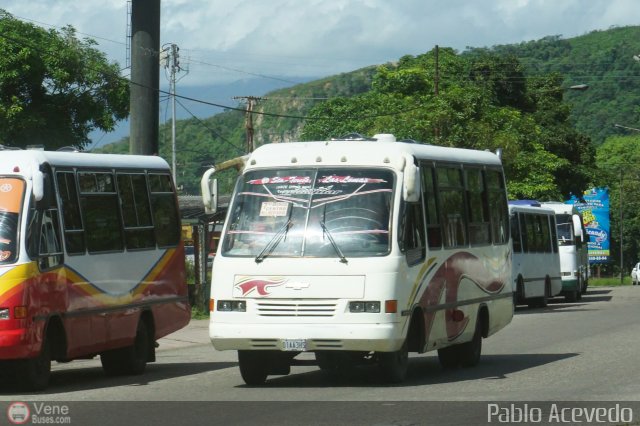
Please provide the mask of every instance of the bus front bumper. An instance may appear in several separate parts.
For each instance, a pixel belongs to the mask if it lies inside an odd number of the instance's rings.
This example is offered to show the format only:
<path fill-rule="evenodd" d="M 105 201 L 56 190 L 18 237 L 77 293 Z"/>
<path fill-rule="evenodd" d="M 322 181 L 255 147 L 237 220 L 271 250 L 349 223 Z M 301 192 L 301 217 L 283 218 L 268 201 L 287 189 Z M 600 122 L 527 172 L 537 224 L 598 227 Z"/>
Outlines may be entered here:
<path fill-rule="evenodd" d="M 562 279 L 562 292 L 571 292 L 575 290 L 580 292 L 579 286 L 579 282 L 577 278 L 570 278 L 566 279 Z"/>
<path fill-rule="evenodd" d="M 34 345 L 28 341 L 26 329 L 18 328 L 20 329 L 0 330 L 0 360 L 5 360 L 29 358 L 34 356 Z"/>
<path fill-rule="evenodd" d="M 211 321 L 209 330 L 212 343 L 216 350 L 276 350 L 280 351 L 301 349 L 303 351 L 318 351 L 322 350 L 343 351 L 388 352 L 400 350 L 404 340 L 402 323 L 344 324 L 298 324 L 277 325 L 271 324 L 231 324 Z"/>

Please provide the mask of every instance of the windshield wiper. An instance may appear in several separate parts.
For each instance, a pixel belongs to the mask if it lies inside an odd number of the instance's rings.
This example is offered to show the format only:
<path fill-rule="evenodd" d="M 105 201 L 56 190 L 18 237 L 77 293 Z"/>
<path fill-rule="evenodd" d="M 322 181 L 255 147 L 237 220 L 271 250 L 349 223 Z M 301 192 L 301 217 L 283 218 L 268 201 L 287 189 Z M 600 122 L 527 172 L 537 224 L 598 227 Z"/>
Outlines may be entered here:
<path fill-rule="evenodd" d="M 342 251 L 339 246 L 335 241 L 329 230 L 325 224 L 324 221 L 321 221 L 320 224 L 323 230 L 326 234 L 329 240 L 336 252 L 340 258 L 340 262 L 344 263 L 348 263 L 348 262 Z"/>
<path fill-rule="evenodd" d="M 255 261 L 257 263 L 261 263 L 264 259 L 266 257 L 270 255 L 288 231 L 293 225 L 293 222 L 290 218 L 277 232 L 272 238 L 266 245 L 262 251 L 256 256 Z"/>

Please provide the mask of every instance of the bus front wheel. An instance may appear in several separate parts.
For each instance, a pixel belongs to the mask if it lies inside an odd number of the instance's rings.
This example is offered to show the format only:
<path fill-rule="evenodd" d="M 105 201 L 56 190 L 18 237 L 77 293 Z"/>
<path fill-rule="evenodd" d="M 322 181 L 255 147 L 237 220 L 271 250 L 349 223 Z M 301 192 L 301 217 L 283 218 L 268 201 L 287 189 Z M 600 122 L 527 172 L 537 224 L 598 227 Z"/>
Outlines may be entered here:
<path fill-rule="evenodd" d="M 35 358 L 28 359 L 20 361 L 19 374 L 19 381 L 24 389 L 30 391 L 38 391 L 43 390 L 48 386 L 51 372 L 51 350 L 50 339 L 46 338 L 43 341 L 41 351 Z"/>
<path fill-rule="evenodd" d="M 241 375 L 247 385 L 256 386 L 264 384 L 268 375 L 269 369 L 269 356 L 263 351 L 238 350 L 238 355 L 239 367 Z"/>
<path fill-rule="evenodd" d="M 408 368 L 408 343 L 406 339 L 402 346 L 398 351 L 392 352 L 382 352 L 378 353 L 378 360 L 383 379 L 389 383 L 400 383 L 405 379 Z"/>

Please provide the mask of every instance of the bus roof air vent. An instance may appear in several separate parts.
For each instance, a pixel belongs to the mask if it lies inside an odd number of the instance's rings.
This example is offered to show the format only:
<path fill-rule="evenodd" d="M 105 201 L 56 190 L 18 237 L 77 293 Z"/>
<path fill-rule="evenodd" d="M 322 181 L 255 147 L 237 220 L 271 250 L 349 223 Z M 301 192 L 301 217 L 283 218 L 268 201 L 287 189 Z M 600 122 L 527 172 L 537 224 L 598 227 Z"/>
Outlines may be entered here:
<path fill-rule="evenodd" d="M 373 139 L 379 142 L 396 142 L 396 137 L 392 134 L 377 134 L 373 136 Z"/>
<path fill-rule="evenodd" d="M 368 138 L 358 133 L 353 132 L 345 135 L 338 138 L 333 138 L 330 140 L 335 141 L 373 141 L 376 139 L 372 138 Z"/>
<path fill-rule="evenodd" d="M 63 152 L 82 152 L 82 150 L 72 146 L 65 146 L 57 149 L 56 151 Z"/>
<path fill-rule="evenodd" d="M 0 144 L 0 151 L 3 150 L 21 150 L 21 148 L 17 147 L 8 146 Z"/>

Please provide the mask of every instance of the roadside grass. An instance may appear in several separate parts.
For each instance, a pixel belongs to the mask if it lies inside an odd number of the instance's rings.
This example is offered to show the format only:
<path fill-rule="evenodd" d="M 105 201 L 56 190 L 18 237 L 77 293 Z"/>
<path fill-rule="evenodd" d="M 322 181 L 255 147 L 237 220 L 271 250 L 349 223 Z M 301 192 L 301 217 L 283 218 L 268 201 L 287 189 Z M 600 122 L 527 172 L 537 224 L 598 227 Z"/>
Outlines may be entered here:
<path fill-rule="evenodd" d="M 622 286 L 631 285 L 631 277 L 623 277 L 622 284 L 620 278 L 621 277 L 613 277 L 599 278 L 589 277 L 589 287 L 614 286 Z"/>
<path fill-rule="evenodd" d="M 194 306 L 195 307 L 192 307 L 191 319 L 200 320 L 205 319 L 209 319 L 209 312 L 208 310 L 204 310 L 204 311 Z"/>

